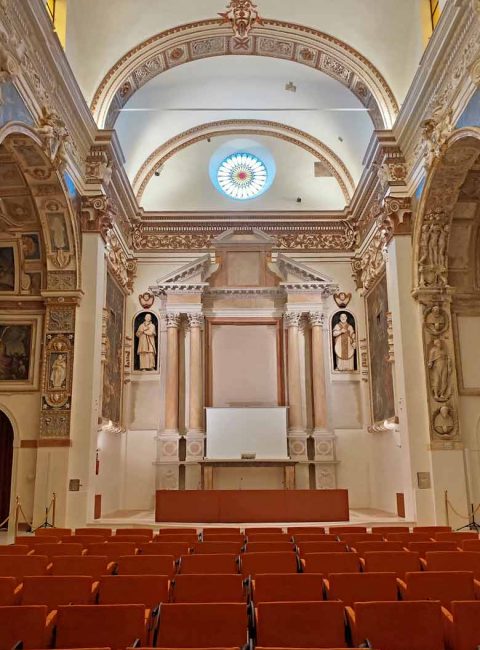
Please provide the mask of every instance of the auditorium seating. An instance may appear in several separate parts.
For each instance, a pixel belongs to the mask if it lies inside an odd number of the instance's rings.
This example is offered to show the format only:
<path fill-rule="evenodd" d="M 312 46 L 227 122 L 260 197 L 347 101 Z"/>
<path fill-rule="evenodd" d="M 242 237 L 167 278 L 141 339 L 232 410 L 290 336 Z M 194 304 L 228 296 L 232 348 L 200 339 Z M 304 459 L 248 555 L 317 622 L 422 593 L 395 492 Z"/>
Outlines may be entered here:
<path fill-rule="evenodd" d="M 30 548 L 34 548 L 35 546 L 42 545 L 46 543 L 56 543 L 60 542 L 60 537 L 49 536 L 47 540 L 45 537 L 41 536 L 36 537 L 32 535 L 28 536 L 24 536 L 16 536 L 15 541 L 15 545 L 26 545 Z"/>
<path fill-rule="evenodd" d="M 107 647 L 113 650 L 122 650 L 133 645 L 137 639 L 142 645 L 147 642 L 144 608 L 142 604 L 114 605 L 83 605 L 61 606 L 58 610 L 56 629 L 56 648 L 82 648 Z"/>
<path fill-rule="evenodd" d="M 221 541 L 204 541 L 195 543 L 192 548 L 192 553 L 203 554 L 239 554 L 242 545 L 235 542 Z"/>
<path fill-rule="evenodd" d="M 322 574 L 327 576 L 332 573 L 354 573 L 360 571 L 360 558 L 356 553 L 350 552 L 336 552 L 332 553 L 312 553 L 306 554 L 303 560 L 305 573 L 311 573 Z"/>
<path fill-rule="evenodd" d="M 99 556 L 87 555 L 85 556 L 57 556 L 52 563 L 51 574 L 58 576 L 91 576 L 94 580 L 98 580 L 101 575 L 111 574 L 115 567 L 115 563 L 110 562 L 107 556 Z"/>
<path fill-rule="evenodd" d="M 80 544 L 63 544 L 45 544 L 38 546 L 34 549 L 34 555 L 43 555 L 48 557 L 51 562 L 53 557 L 66 555 L 71 556 L 78 556 L 82 555 L 83 550 L 83 546 Z"/>
<path fill-rule="evenodd" d="M 153 543 L 160 542 L 180 542 L 187 543 L 192 545 L 198 541 L 198 536 L 194 533 L 184 533 L 186 534 L 178 533 L 171 533 L 167 534 L 158 535 L 153 538 Z"/>
<path fill-rule="evenodd" d="M 141 603 L 147 611 L 146 615 L 148 618 L 149 612 L 161 603 L 168 602 L 169 594 L 169 580 L 167 576 L 155 575 L 113 575 L 100 577 L 98 596 L 98 604 L 103 605 Z"/>
<path fill-rule="evenodd" d="M 475 595 L 474 576 L 472 572 L 458 571 L 423 571 L 421 572 L 410 572 L 405 575 L 404 581 L 399 581 L 403 601 L 404 600 L 439 600 L 444 607 L 450 608 L 452 601 L 461 600 L 475 600 Z"/>
<path fill-rule="evenodd" d="M 427 533 L 431 535 L 437 532 L 452 532 L 451 526 L 415 526 L 411 529 L 413 533 Z"/>
<path fill-rule="evenodd" d="M 13 545 L 0 545 L 0 555 L 27 555 L 32 551 L 27 545 L 11 544 Z"/>
<path fill-rule="evenodd" d="M 251 552 L 267 552 L 278 551 L 282 552 L 294 551 L 294 544 L 290 541 L 282 541 L 262 542 L 264 541 L 256 542 L 251 542 L 249 541 L 246 545 L 246 551 Z"/>
<path fill-rule="evenodd" d="M 136 547 L 135 543 L 129 542 L 113 542 L 109 543 L 103 542 L 98 543 L 89 544 L 87 548 L 88 555 L 107 556 L 110 561 L 116 562 L 120 556 L 134 555 L 136 551 Z"/>
<path fill-rule="evenodd" d="M 160 613 L 158 633 L 155 646 L 161 648 L 240 648 L 247 643 L 247 611 L 244 603 L 173 603 L 162 605 Z"/>
<path fill-rule="evenodd" d="M 238 573 L 238 568 L 235 554 L 194 554 L 190 555 L 185 555 L 180 558 L 178 569 L 178 573 L 187 574 L 229 574 Z"/>
<path fill-rule="evenodd" d="M 376 601 L 396 601 L 398 596 L 397 591 L 397 582 L 395 573 L 372 573 L 331 573 L 325 581 L 326 589 L 329 600 L 337 600 L 341 601 L 346 605 L 352 605 L 357 602 Z"/>
<path fill-rule="evenodd" d="M 371 541 L 369 542 L 378 541 L 383 541 L 383 536 L 379 534 L 359 533 L 344 533 L 338 535 L 339 539 L 344 542 L 351 546 L 355 546 L 356 543 L 363 541 Z"/>
<path fill-rule="evenodd" d="M 376 526 L 372 528 L 372 533 L 380 534 L 385 536 L 389 534 L 406 533 L 410 532 L 409 526 Z"/>
<path fill-rule="evenodd" d="M 325 534 L 325 527 L 319 526 L 293 526 L 287 528 L 287 533 L 291 535 L 306 534 Z"/>
<path fill-rule="evenodd" d="M 240 562 L 240 568 L 242 573 L 245 577 L 250 576 L 254 577 L 258 573 L 295 573 L 300 569 L 299 560 L 296 554 L 291 552 L 246 552 L 241 555 Z"/>
<path fill-rule="evenodd" d="M 332 602 L 261 602 L 256 605 L 256 635 L 257 645 L 263 647 L 316 648 L 339 648 L 346 647 L 344 620 L 344 608 L 343 603 L 331 601 Z"/>
<path fill-rule="evenodd" d="M 479 535 L 475 532 L 471 531 L 469 532 L 439 532 L 433 533 L 432 538 L 438 541 L 451 541 L 455 542 L 459 545 L 461 541 L 468 540 L 479 540 Z"/>
<path fill-rule="evenodd" d="M 108 528 L 95 528 L 79 528 L 75 529 L 75 535 L 95 536 L 104 537 L 108 537 L 112 535 L 112 529 Z"/>
<path fill-rule="evenodd" d="M 356 551 L 360 556 L 364 556 L 365 552 L 374 551 L 400 551 L 404 550 L 403 544 L 401 542 L 389 541 L 361 541 L 352 545 L 352 549 Z"/>
<path fill-rule="evenodd" d="M 452 612 L 443 611 L 447 643 L 447 646 L 456 650 L 476 650 L 480 644 L 480 601 L 469 600 L 469 601 L 452 602 Z"/>
<path fill-rule="evenodd" d="M 99 543 L 100 536 L 92 535 L 73 535 L 71 536 L 62 538 L 61 541 L 62 544 L 81 544 L 84 549 L 87 549 L 89 544 Z"/>
<path fill-rule="evenodd" d="M 214 536 L 227 534 L 228 535 L 240 535 L 240 528 L 230 527 L 213 527 L 209 528 L 204 528 L 202 535 L 204 539 L 209 538 L 213 535 Z"/>
<path fill-rule="evenodd" d="M 323 601 L 323 582 L 321 574 L 292 573 L 288 574 L 261 574 L 257 573 L 254 580 L 253 589 L 253 598 L 256 603 L 263 602 L 288 601 Z"/>
<path fill-rule="evenodd" d="M 261 533 L 252 533 L 247 536 L 247 542 L 270 542 L 279 541 L 277 542 L 286 541 L 290 541 L 292 536 L 282 533 L 265 534 Z"/>
<path fill-rule="evenodd" d="M 10 650 L 20 642 L 25 650 L 32 649 L 41 649 L 50 647 L 55 619 L 55 614 L 48 614 L 47 606 L 42 605 L 38 606 L 10 606 L 0 607 L 0 649 Z"/>
<path fill-rule="evenodd" d="M 357 526 L 351 525 L 353 526 L 344 525 L 346 526 L 337 526 L 329 527 L 329 533 L 337 535 L 350 534 L 356 534 L 367 533 L 367 528 L 364 526 Z"/>
<path fill-rule="evenodd" d="M 207 536 L 203 535 L 203 540 L 208 542 L 212 542 L 216 541 L 221 542 L 232 542 L 236 543 L 240 546 L 242 546 L 246 539 L 244 535 L 239 533 L 230 533 L 232 534 L 225 533 L 220 533 L 216 534 L 212 533 Z M 164 541 L 163 538 L 158 538 L 154 540 L 156 543 Z"/>
<path fill-rule="evenodd" d="M 283 528 L 279 527 L 246 527 L 244 530 L 246 536 L 257 534 L 283 534 Z"/>
<path fill-rule="evenodd" d="M 246 598 L 246 591 L 244 581 L 242 576 L 237 574 L 217 574 L 211 575 L 183 574 L 179 574 L 172 580 L 170 601 L 177 603 L 237 602 L 245 602 Z"/>
<path fill-rule="evenodd" d="M 430 551 L 455 551 L 459 550 L 455 542 L 448 541 L 444 542 L 431 541 L 413 542 L 407 542 L 406 548 L 410 551 L 417 552 L 421 558 L 425 558 L 426 553 Z"/>
<path fill-rule="evenodd" d="M 365 557 L 360 560 L 364 563 L 364 570 L 367 572 L 395 572 L 399 578 L 404 576 L 406 572 L 410 572 L 419 571 L 421 568 L 419 554 L 414 552 L 402 551 L 397 551 L 379 552 L 365 552 Z"/>
<path fill-rule="evenodd" d="M 162 528 L 158 530 L 158 535 L 172 535 L 170 534 L 178 535 L 176 534 L 185 535 L 192 535 L 197 536 L 197 528 L 175 527 L 170 528 Z"/>
<path fill-rule="evenodd" d="M 71 604 L 76 605 L 93 603 L 92 578 L 84 576 L 50 576 L 35 577 L 27 576 L 23 580 L 23 585 L 20 596 L 20 604 L 25 605 L 46 605 L 49 611 L 58 609 L 58 606 Z"/>
<path fill-rule="evenodd" d="M 13 577 L 8 577 L 4 576 L 0 578 L 0 606 L 11 606 L 16 604 L 16 594 L 15 592 L 17 584 L 17 580 Z"/>
<path fill-rule="evenodd" d="M 69 528 L 39 528 L 35 530 L 35 536 L 40 537 L 56 537 L 60 538 L 64 536 L 71 535 L 73 530 Z"/>
<path fill-rule="evenodd" d="M 312 534 L 303 533 L 299 534 L 295 534 L 292 536 L 294 540 L 297 544 L 301 542 L 312 542 L 319 541 L 323 542 L 332 541 L 338 541 L 338 536 L 331 534 Z"/>
<path fill-rule="evenodd" d="M 132 535 L 134 534 L 127 535 L 123 535 L 104 538 L 104 543 L 110 544 L 129 543 L 134 544 L 136 548 L 140 544 L 149 542 L 151 540 L 147 537 L 142 535 Z"/>
<path fill-rule="evenodd" d="M 190 553 L 190 545 L 185 542 L 162 542 L 155 543 L 146 543 L 140 544 L 137 549 L 139 554 L 150 555 L 172 555 L 177 559 L 181 556 Z"/>
<path fill-rule="evenodd" d="M 480 540 L 474 540 L 466 539 L 461 542 L 460 546 L 462 550 L 467 551 L 474 551 L 479 552 L 480 550 Z"/>
<path fill-rule="evenodd" d="M 356 603 L 353 608 L 347 607 L 346 611 L 355 647 L 368 641 L 370 647 L 385 650 L 444 650 L 441 604 L 437 601 L 406 601 L 404 602 L 370 602 Z"/>
<path fill-rule="evenodd" d="M 303 542 L 298 542 L 298 546 L 299 552 L 301 557 L 303 557 L 308 553 L 340 552 L 345 552 L 348 550 L 346 542 L 336 541 L 325 541 L 305 542 L 301 541 Z"/>
<path fill-rule="evenodd" d="M 116 530 L 116 536 L 123 536 L 123 535 L 139 537 L 146 537 L 149 539 L 153 538 L 153 529 L 137 528 L 122 528 Z"/>
<path fill-rule="evenodd" d="M 429 571 L 469 571 L 473 572 L 476 579 L 480 579 L 480 553 L 467 551 L 459 552 L 437 551 L 431 551 L 426 553 L 425 569 Z"/>
<path fill-rule="evenodd" d="M 173 577 L 176 568 L 175 563 L 175 558 L 170 555 L 131 555 L 127 556 L 122 556 L 118 558 L 117 567 L 117 571 L 119 575 L 161 575 L 168 576 L 169 578 Z"/>
<path fill-rule="evenodd" d="M 23 580 L 24 576 L 36 576 L 47 575 L 48 558 L 45 556 L 36 555 L 22 556 L 18 555 L 8 556 L 0 556 L 0 576 L 11 576 L 16 578 L 20 584 Z"/>
<path fill-rule="evenodd" d="M 405 546 L 409 542 L 432 541 L 431 536 L 427 533 L 413 533 L 405 532 L 403 533 L 386 533 L 384 536 L 387 541 L 401 541 Z"/>

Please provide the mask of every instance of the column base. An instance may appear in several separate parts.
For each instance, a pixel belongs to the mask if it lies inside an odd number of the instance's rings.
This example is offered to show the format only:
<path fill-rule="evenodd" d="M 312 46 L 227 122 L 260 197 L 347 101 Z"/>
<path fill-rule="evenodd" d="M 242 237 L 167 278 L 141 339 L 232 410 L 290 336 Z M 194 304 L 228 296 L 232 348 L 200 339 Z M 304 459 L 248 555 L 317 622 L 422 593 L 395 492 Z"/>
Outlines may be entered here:
<path fill-rule="evenodd" d="M 308 456 L 307 445 L 307 435 L 305 431 L 291 429 L 288 433 L 288 443 L 289 455 L 292 460 L 307 460 Z"/>
<path fill-rule="evenodd" d="M 336 461 L 336 436 L 334 433 L 324 430 L 324 431 L 315 429 L 310 436 L 314 439 L 314 453 L 315 451 L 314 460 L 317 461 Z"/>
<path fill-rule="evenodd" d="M 187 432 L 186 437 L 186 461 L 198 461 L 203 459 L 205 454 L 204 446 L 205 436 L 205 432 L 201 430 L 197 429 L 192 429 Z"/>

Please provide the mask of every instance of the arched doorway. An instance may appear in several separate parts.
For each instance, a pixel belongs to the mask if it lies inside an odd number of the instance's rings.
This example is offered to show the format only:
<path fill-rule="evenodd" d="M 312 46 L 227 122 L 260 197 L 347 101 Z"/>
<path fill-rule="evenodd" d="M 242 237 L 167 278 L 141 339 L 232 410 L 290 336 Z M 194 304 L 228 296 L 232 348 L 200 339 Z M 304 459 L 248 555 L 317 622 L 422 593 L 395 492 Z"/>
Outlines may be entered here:
<path fill-rule="evenodd" d="M 0 411 L 0 524 L 8 517 L 10 509 L 12 471 L 14 434 L 12 425 L 9 419 L 4 412 Z"/>

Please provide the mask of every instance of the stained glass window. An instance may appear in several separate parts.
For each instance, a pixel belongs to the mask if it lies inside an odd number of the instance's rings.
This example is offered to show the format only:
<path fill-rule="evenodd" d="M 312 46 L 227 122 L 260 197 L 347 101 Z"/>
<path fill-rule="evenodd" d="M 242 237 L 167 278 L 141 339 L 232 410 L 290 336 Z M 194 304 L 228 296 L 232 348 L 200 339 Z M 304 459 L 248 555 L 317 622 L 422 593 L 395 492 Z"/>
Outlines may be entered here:
<path fill-rule="evenodd" d="M 229 156 L 219 165 L 217 173 L 217 180 L 221 189 L 228 197 L 239 200 L 246 200 L 251 199 L 261 194 L 266 184 L 268 175 L 266 165 L 259 159 L 255 156 L 249 153 L 234 153 Z"/>

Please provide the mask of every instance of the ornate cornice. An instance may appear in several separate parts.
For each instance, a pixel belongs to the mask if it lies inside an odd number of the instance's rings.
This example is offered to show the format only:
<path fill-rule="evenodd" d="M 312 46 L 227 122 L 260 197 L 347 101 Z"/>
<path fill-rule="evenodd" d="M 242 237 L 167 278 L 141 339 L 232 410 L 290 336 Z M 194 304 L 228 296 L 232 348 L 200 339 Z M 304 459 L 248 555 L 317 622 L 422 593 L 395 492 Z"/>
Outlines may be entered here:
<path fill-rule="evenodd" d="M 160 146 L 147 158 L 138 171 L 133 182 L 133 189 L 140 203 L 145 189 L 157 170 L 165 164 L 170 158 L 186 148 L 206 139 L 223 135 L 234 134 L 264 135 L 283 140 L 303 149 L 322 162 L 339 184 L 347 205 L 351 200 L 355 187 L 353 179 L 345 164 L 332 150 L 319 140 L 307 133 L 293 127 L 276 122 L 263 120 L 223 120 L 200 125 L 183 132 L 172 138 Z"/>
<path fill-rule="evenodd" d="M 174 27 L 149 38 L 126 53 L 108 72 L 98 87 L 90 106 L 99 126 L 113 127 L 118 112 L 138 89 L 154 77 L 171 68 L 191 61 L 213 56 L 241 54 L 272 57 L 295 61 L 320 70 L 349 88 L 369 111 L 376 128 L 391 128 L 398 112 L 398 106 L 394 96 L 386 81 L 373 64 L 356 50 L 338 39 L 307 26 L 271 19 L 262 19 L 262 24 L 255 27 L 255 31 L 248 36 L 246 47 L 239 47 L 229 25 L 225 25 L 223 19 L 210 19 Z"/>

